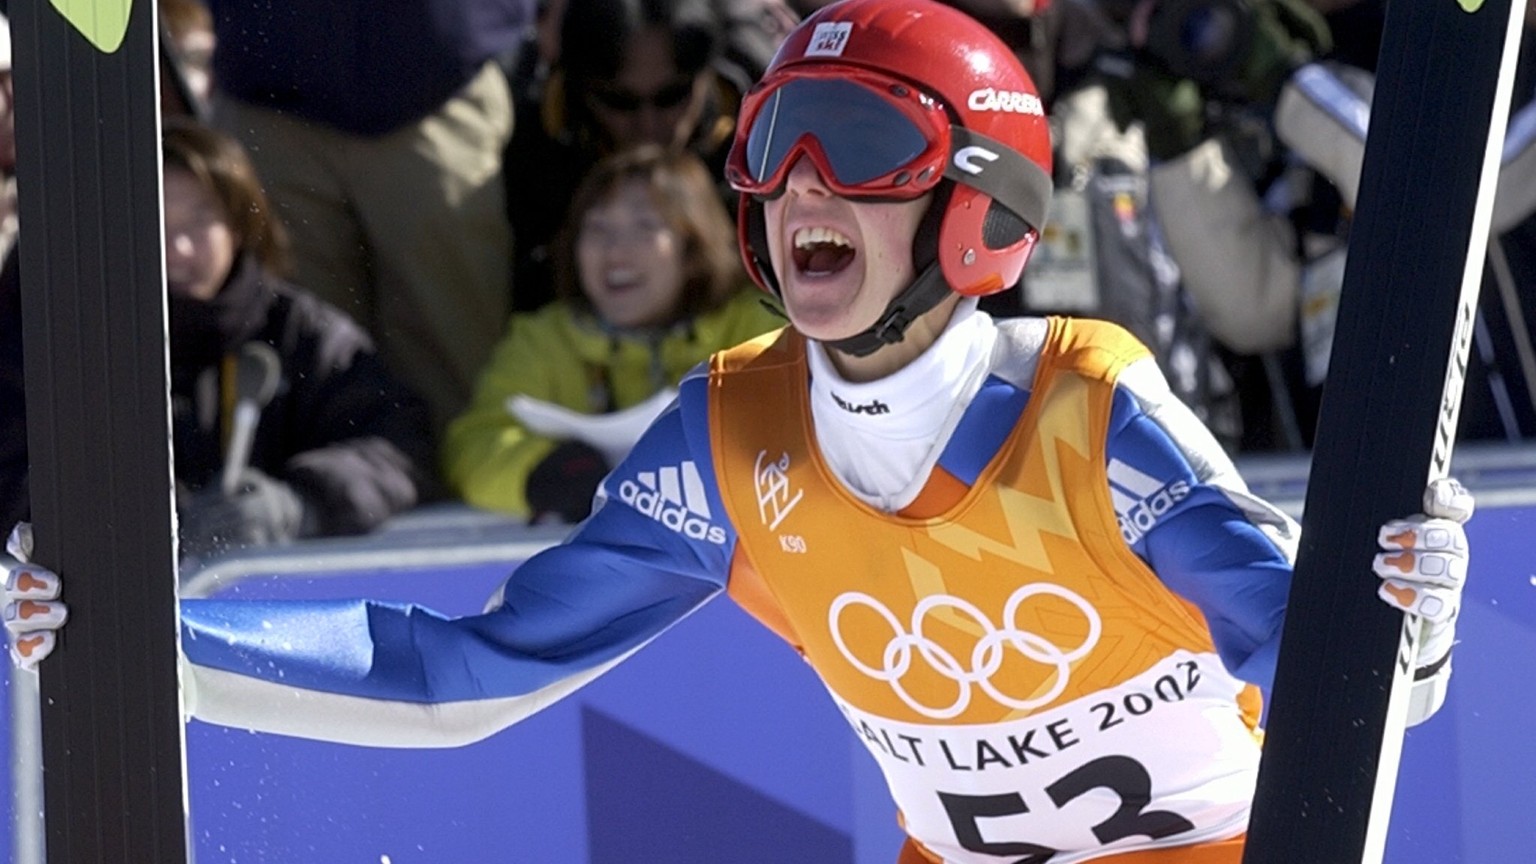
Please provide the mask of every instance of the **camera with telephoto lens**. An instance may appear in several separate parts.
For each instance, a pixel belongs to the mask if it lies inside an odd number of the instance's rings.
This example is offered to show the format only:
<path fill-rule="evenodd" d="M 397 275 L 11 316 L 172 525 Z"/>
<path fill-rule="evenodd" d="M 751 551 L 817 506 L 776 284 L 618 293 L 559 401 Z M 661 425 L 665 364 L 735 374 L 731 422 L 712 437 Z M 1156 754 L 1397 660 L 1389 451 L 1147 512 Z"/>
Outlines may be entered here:
<path fill-rule="evenodd" d="M 1203 86 L 1216 85 L 1229 80 L 1238 73 L 1252 46 L 1257 25 L 1253 0 L 1155 0 L 1147 21 L 1147 34 L 1143 53 L 1177 77 L 1192 79 Z M 1101 0 L 1101 6 L 1110 17 L 1123 25 L 1128 21 L 1139 0 Z"/>

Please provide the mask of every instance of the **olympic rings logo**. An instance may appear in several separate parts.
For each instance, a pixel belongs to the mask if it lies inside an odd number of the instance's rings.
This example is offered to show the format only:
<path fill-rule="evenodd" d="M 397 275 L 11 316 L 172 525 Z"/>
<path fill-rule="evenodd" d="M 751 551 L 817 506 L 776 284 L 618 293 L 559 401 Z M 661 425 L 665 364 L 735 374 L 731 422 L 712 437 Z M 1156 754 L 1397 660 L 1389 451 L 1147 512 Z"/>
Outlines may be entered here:
<path fill-rule="evenodd" d="M 889 683 L 897 696 L 917 713 L 937 720 L 958 717 L 969 705 L 974 684 L 1002 706 L 1028 711 L 1050 704 L 1068 685 L 1071 663 L 1087 655 L 1098 644 L 1103 624 L 1095 608 L 1078 594 L 1056 584 L 1038 583 L 1021 587 L 1009 597 L 1003 612 L 1004 627 L 995 627 L 985 613 L 964 599 L 944 594 L 925 596 L 913 610 L 909 629 L 881 602 L 863 592 L 847 592 L 839 596 L 829 609 L 829 626 L 833 640 L 847 661 L 865 676 Z M 1089 631 L 1079 646 L 1066 651 L 1043 636 L 1017 627 L 1017 611 L 1027 600 L 1040 595 L 1056 596 L 1076 607 L 1088 622 Z M 873 667 L 856 658 L 844 639 L 840 625 L 843 610 L 855 605 L 868 607 L 888 623 L 894 635 L 883 649 L 882 667 Z M 1048 691 L 1034 698 L 1018 699 L 1000 691 L 990 679 L 1001 667 L 1008 646 L 1031 660 L 1054 669 L 1054 679 Z M 976 621 L 984 634 L 972 649 L 968 666 L 943 646 L 924 635 L 923 628 L 929 613 L 945 606 Z M 900 682 L 912 666 L 914 653 L 939 674 L 958 684 L 958 696 L 949 706 L 931 707 L 914 698 Z"/>

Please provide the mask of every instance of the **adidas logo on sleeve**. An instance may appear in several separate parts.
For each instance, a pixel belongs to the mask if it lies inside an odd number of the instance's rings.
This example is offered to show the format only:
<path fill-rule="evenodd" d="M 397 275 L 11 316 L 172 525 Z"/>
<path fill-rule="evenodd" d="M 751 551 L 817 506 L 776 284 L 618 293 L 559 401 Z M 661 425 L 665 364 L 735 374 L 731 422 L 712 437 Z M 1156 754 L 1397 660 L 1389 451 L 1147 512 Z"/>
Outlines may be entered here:
<path fill-rule="evenodd" d="M 654 471 L 640 471 L 633 480 L 624 480 L 619 487 L 619 499 L 640 513 L 689 538 L 723 545 L 726 541 L 725 530 L 711 522 L 712 515 L 702 481 L 694 462 L 690 460 L 675 466 L 667 466 Z"/>
<path fill-rule="evenodd" d="M 1175 480 L 1166 484 L 1117 459 L 1111 459 L 1108 468 L 1111 496 L 1122 536 L 1128 545 L 1133 545 L 1155 526 L 1158 520 L 1190 494 L 1190 486 L 1185 480 Z"/>

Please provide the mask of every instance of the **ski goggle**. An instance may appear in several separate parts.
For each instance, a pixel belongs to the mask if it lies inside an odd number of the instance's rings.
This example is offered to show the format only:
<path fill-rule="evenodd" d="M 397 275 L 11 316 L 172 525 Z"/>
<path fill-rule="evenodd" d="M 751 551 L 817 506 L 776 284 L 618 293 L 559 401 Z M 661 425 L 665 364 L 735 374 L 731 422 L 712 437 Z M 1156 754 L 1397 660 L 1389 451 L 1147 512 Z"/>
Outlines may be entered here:
<path fill-rule="evenodd" d="M 795 69 L 795 76 L 748 94 L 742 106 L 741 119 L 726 166 L 728 182 L 741 193 L 770 197 L 779 193 L 793 163 L 801 153 L 811 159 L 827 186 L 838 195 L 856 198 L 914 199 L 937 185 L 943 174 L 950 147 L 950 121 L 941 104 L 907 85 L 881 75 L 844 67 L 834 70 Z"/>

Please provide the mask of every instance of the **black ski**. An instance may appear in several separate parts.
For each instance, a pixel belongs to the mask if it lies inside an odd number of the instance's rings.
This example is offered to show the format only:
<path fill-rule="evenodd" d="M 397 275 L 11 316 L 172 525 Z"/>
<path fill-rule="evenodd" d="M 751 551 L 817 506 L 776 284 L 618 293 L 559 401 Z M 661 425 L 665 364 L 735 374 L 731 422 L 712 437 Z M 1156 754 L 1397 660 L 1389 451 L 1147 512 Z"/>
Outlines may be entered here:
<path fill-rule="evenodd" d="M 56 653 L 41 666 L 46 858 L 52 864 L 186 861 L 183 732 L 177 676 L 177 622 L 160 190 L 159 103 L 156 4 L 150 0 L 11 0 L 19 180 L 19 215 L 31 494 L 37 561 L 62 573 L 71 616 Z"/>
<path fill-rule="evenodd" d="M 1307 492 L 1302 536 L 1244 861 L 1254 864 L 1381 862 L 1384 850 L 1416 646 L 1403 617 L 1375 598 L 1379 582 L 1369 568 L 1380 523 L 1418 510 L 1426 480 L 1446 474 L 1453 444 L 1487 241 L 1498 159 L 1507 119 L 1524 0 L 1403 0 L 1388 5 L 1359 198 Z"/>

